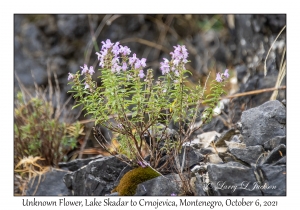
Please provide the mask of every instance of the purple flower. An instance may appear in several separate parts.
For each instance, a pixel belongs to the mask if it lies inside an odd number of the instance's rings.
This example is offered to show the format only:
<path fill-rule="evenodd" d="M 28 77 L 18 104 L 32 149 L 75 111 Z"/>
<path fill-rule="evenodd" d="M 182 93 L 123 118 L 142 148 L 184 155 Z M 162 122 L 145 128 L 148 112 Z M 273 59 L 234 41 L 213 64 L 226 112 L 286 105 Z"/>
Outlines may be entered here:
<path fill-rule="evenodd" d="M 98 60 L 100 60 L 102 56 L 99 52 L 94 53 L 97 54 L 98 58 Z"/>
<path fill-rule="evenodd" d="M 176 66 L 178 66 L 178 65 L 180 61 L 180 59 L 176 58 L 173 60 L 173 64 Z"/>
<path fill-rule="evenodd" d="M 112 71 L 113 74 L 115 72 L 120 73 L 121 67 L 122 66 L 119 66 L 116 62 L 112 67 L 111 71 Z"/>
<path fill-rule="evenodd" d="M 217 73 L 216 81 L 218 82 L 222 82 L 222 78 L 220 74 L 221 73 Z"/>
<path fill-rule="evenodd" d="M 84 64 L 84 67 L 80 66 L 80 67 L 82 70 L 81 76 L 82 75 L 88 72 L 88 68 L 86 64 Z"/>
<path fill-rule="evenodd" d="M 127 63 L 123 62 L 122 69 L 124 71 L 128 70 L 127 69 Z"/>
<path fill-rule="evenodd" d="M 174 193 L 172 193 L 171 196 L 178 196 Z"/>
<path fill-rule="evenodd" d="M 138 161 L 138 164 L 143 168 L 144 168 L 149 165 L 147 162 L 143 161 Z"/>
<path fill-rule="evenodd" d="M 112 65 L 120 63 L 119 62 L 119 57 L 114 57 L 112 60 Z"/>
<path fill-rule="evenodd" d="M 104 61 L 100 61 L 99 66 L 102 66 L 100 67 L 104 68 Z"/>
<path fill-rule="evenodd" d="M 124 55 L 129 55 L 131 52 L 130 48 L 129 48 L 126 46 L 122 47 L 124 46 L 120 45 L 120 53 L 122 53 Z"/>
<path fill-rule="evenodd" d="M 120 49 L 118 45 L 119 45 L 119 41 L 118 43 L 117 41 L 113 47 L 112 51 L 117 58 L 118 53 L 119 55 L 120 50 L 118 49 Z"/>
<path fill-rule="evenodd" d="M 182 54 L 184 59 L 186 59 L 188 57 L 188 53 L 186 48 L 184 44 L 181 48 Z"/>
<path fill-rule="evenodd" d="M 160 63 L 161 67 L 160 68 L 162 72 L 163 75 L 167 73 L 169 73 L 170 69 L 169 63 L 168 59 L 164 58 L 163 57 L 164 60 L 165 61 Z"/>
<path fill-rule="evenodd" d="M 186 48 L 183 44 L 183 46 L 178 45 L 173 47 L 175 48 L 174 52 L 169 53 L 172 55 L 173 62 L 175 66 L 179 66 L 178 65 L 180 62 L 187 63 L 187 61 L 188 53 Z"/>
<path fill-rule="evenodd" d="M 179 45 L 175 46 L 173 46 L 175 50 L 174 51 L 173 55 L 176 57 L 180 57 L 181 55 L 181 51 L 180 53 L 181 49 L 181 46 Z"/>
<path fill-rule="evenodd" d="M 96 53 L 98 56 L 98 60 L 100 61 L 99 66 L 101 66 L 103 69 L 104 65 L 104 61 L 106 54 L 107 56 L 108 50 L 106 49 L 103 50 L 99 52 L 101 53 L 97 52 Z"/>
<path fill-rule="evenodd" d="M 106 48 L 107 49 L 111 48 L 113 46 L 113 42 L 112 44 L 111 42 L 108 38 L 105 43 L 104 41 L 100 42 L 103 44 L 102 49 L 102 50 Z"/>
<path fill-rule="evenodd" d="M 143 58 L 140 60 L 140 63 L 142 67 L 146 67 L 146 60 L 147 59 Z"/>
<path fill-rule="evenodd" d="M 135 65 L 135 69 L 139 69 L 141 66 L 141 61 L 138 59 L 136 59 Z"/>
<path fill-rule="evenodd" d="M 129 60 L 129 64 L 131 65 L 135 64 L 133 63 L 139 58 L 137 58 L 135 53 L 134 52 L 133 57 L 130 57 Z"/>
<path fill-rule="evenodd" d="M 100 51 L 100 53 L 98 52 L 94 53 L 98 55 L 98 60 L 104 59 L 105 55 L 107 55 L 107 51 L 108 53 L 107 49 L 103 49 L 105 50 Z"/>
<path fill-rule="evenodd" d="M 138 164 L 142 167 L 144 168 L 145 167 L 143 163 L 140 161 L 138 161 Z"/>
<path fill-rule="evenodd" d="M 176 46 L 178 47 L 174 46 L 175 49 L 173 55 L 173 59 L 180 59 L 184 58 L 182 51 L 182 47 L 180 45 Z"/>
<path fill-rule="evenodd" d="M 69 72 L 68 79 L 69 80 L 73 80 L 74 79 L 74 75 L 70 73 Z"/>
<path fill-rule="evenodd" d="M 167 67 L 163 67 L 165 68 L 161 67 L 162 73 L 163 75 L 169 73 L 170 71 L 171 70 Z"/>
<path fill-rule="evenodd" d="M 93 66 L 90 66 L 90 68 L 88 72 L 91 76 L 92 75 L 95 73 Z"/>
<path fill-rule="evenodd" d="M 169 60 L 165 58 L 163 58 L 164 62 L 160 62 L 168 65 L 169 65 Z"/>
<path fill-rule="evenodd" d="M 229 76 L 228 69 L 226 69 L 223 75 L 227 78 L 229 78 Z"/>
<path fill-rule="evenodd" d="M 85 89 L 86 89 L 90 88 L 89 83 L 88 85 L 85 81 Z"/>
<path fill-rule="evenodd" d="M 180 58 L 180 55 L 178 51 L 175 51 L 170 53 L 172 55 L 172 59 Z"/>
<path fill-rule="evenodd" d="M 144 70 L 140 70 L 138 76 L 141 78 L 145 77 L 145 75 L 143 71 Z"/>

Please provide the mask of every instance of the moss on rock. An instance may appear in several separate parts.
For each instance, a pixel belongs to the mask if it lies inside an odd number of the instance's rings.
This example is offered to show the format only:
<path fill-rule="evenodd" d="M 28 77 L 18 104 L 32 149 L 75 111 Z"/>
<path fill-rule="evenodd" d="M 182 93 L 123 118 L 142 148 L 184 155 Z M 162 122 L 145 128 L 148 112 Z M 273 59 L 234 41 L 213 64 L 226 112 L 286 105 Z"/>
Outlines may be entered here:
<path fill-rule="evenodd" d="M 135 194 L 137 187 L 137 185 L 141 183 L 154 178 L 160 176 L 160 174 L 152 169 L 151 167 L 147 167 L 143 168 L 142 167 L 138 167 L 128 172 L 124 175 L 120 181 L 119 185 L 113 190 L 113 192 L 117 192 L 122 196 L 131 196 Z"/>

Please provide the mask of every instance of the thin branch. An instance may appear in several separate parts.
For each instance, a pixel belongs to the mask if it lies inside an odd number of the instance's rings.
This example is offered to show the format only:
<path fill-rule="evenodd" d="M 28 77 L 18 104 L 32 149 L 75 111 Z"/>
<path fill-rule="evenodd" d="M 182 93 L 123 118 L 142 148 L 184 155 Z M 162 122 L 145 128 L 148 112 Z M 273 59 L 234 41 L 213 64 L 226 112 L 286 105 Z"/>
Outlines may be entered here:
<path fill-rule="evenodd" d="M 235 98 L 249 95 L 262 94 L 260 93 L 268 92 L 276 90 L 286 89 L 286 86 L 280 86 L 282 87 L 274 88 L 269 88 L 257 90 L 247 92 L 235 94 L 231 96 L 226 96 L 221 99 L 231 98 Z"/>

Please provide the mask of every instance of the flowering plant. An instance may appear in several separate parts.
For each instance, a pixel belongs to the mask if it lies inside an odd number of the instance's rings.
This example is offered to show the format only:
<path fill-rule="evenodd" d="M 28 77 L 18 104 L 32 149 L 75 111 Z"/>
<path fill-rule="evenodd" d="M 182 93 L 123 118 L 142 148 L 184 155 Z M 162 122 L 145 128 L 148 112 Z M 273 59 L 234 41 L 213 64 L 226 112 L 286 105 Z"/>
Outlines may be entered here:
<path fill-rule="evenodd" d="M 100 144 L 109 151 L 113 148 L 114 150 L 113 154 L 123 154 L 126 156 L 122 160 L 131 165 L 137 164 L 143 167 L 148 165 L 161 172 L 170 163 L 172 158 L 161 163 L 162 157 L 167 154 L 170 157 L 175 157 L 181 150 L 183 143 L 188 141 L 192 133 L 200 127 L 195 125 L 195 122 L 198 117 L 202 116 L 202 124 L 209 121 L 213 114 L 213 109 L 217 104 L 221 95 L 224 94 L 223 87 L 226 79 L 229 75 L 227 70 L 222 74 L 218 74 L 212 88 L 212 93 L 204 98 L 204 90 L 199 84 L 195 88 L 191 88 L 186 85 L 188 75 L 191 74 L 184 66 L 188 62 L 188 52 L 185 46 L 174 46 L 174 50 L 171 54 L 171 60 L 164 58 L 160 65 L 160 69 L 162 74 L 155 82 L 152 69 L 144 70 L 147 64 L 145 58 L 140 59 L 134 54 L 130 57 L 131 50 L 126 46 L 119 45 L 119 42 L 113 43 L 108 39 L 103 43 L 101 51 L 96 53 L 98 55 L 99 65 L 101 68 L 100 85 L 91 79 L 94 72 L 93 66 L 89 67 L 85 64 L 81 67 L 82 71 L 75 74 L 69 73 L 69 79 L 73 85 L 71 93 L 73 91 L 78 104 L 76 106 L 83 105 L 84 109 L 95 119 L 95 125 L 99 124 L 118 134 L 118 139 L 119 147 L 114 147 L 114 144 L 110 149 L 107 145 L 108 141 L 99 141 Z M 199 112 L 200 104 L 204 102 L 209 106 L 203 114 Z M 168 127 L 172 124 L 176 125 L 178 128 L 176 132 Z M 145 162 L 145 155 L 150 157 Z M 146 153 L 142 151 L 146 149 Z"/>

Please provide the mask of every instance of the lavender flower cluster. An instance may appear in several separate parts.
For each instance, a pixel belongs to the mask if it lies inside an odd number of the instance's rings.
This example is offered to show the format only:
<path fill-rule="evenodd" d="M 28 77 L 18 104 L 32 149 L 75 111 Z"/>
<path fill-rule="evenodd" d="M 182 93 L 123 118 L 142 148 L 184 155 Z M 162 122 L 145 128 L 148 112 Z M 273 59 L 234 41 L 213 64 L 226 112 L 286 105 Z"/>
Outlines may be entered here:
<path fill-rule="evenodd" d="M 139 72 L 138 76 L 143 79 L 145 76 L 143 68 L 146 67 L 146 58 L 139 59 L 134 52 L 133 57 L 128 57 L 132 51 L 126 46 L 122 46 L 119 42 L 113 43 L 108 38 L 105 43 L 104 41 L 100 42 L 103 44 L 100 52 L 96 52 L 99 62 L 100 60 L 99 66 L 103 68 L 107 68 L 111 69 L 112 73 L 120 73 L 121 70 L 126 71 L 131 65 L 131 69 L 135 69 Z M 164 61 L 160 63 L 160 69 L 163 75 L 173 72 L 175 76 L 179 77 L 179 70 L 181 69 L 185 70 L 185 65 L 188 61 L 187 58 L 189 53 L 184 45 L 178 45 L 174 47 L 174 51 L 170 53 L 172 57 L 170 62 L 167 58 L 163 58 Z M 85 63 L 84 66 L 79 68 L 83 69 L 80 75 L 87 74 L 91 75 L 95 73 L 93 66 L 88 67 Z M 229 77 L 228 70 L 227 68 L 224 73 L 218 73 L 216 79 L 217 82 L 222 82 L 224 79 Z M 68 80 L 74 79 L 74 75 L 69 72 Z M 87 83 L 86 86 L 85 88 L 89 88 Z"/>
<path fill-rule="evenodd" d="M 129 47 L 120 45 L 119 42 L 113 43 L 108 39 L 107 38 L 106 42 L 102 41 L 102 48 L 100 52 L 95 52 L 98 56 L 98 60 L 100 61 L 99 65 L 103 68 L 108 68 L 110 67 L 112 72 L 115 73 L 115 72 L 120 73 L 121 70 L 125 71 L 129 68 L 129 64 L 130 65 L 132 69 L 138 70 L 139 72 L 138 76 L 142 79 L 145 75 L 144 72 L 142 68 L 146 67 L 146 59 L 144 58 L 140 59 L 136 57 L 136 54 L 133 54 L 133 56 L 128 58 L 128 56 L 131 52 L 130 48 Z M 122 63 L 120 62 L 120 58 L 122 58 Z"/>
<path fill-rule="evenodd" d="M 217 73 L 216 80 L 218 82 L 222 82 L 225 78 L 229 78 L 228 68 L 227 70 L 226 68 L 225 72 L 220 74 L 221 73 Z"/>
<path fill-rule="evenodd" d="M 162 72 L 163 75 L 169 73 L 171 69 L 171 71 L 173 71 L 176 76 L 179 76 L 178 67 L 183 67 L 181 68 L 185 69 L 185 64 L 189 61 L 187 60 L 188 54 L 186 47 L 183 45 L 184 46 L 177 45 L 179 46 L 174 46 L 175 49 L 174 52 L 169 53 L 172 55 L 172 59 L 170 62 L 168 59 L 164 58 L 162 59 L 165 61 L 160 63 L 161 67 L 160 68 Z"/>

